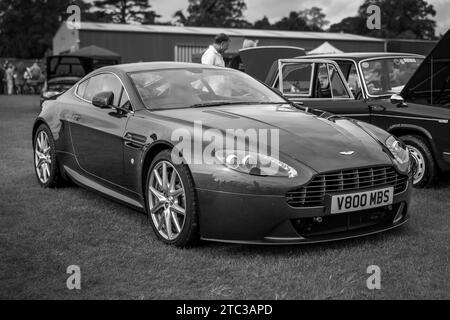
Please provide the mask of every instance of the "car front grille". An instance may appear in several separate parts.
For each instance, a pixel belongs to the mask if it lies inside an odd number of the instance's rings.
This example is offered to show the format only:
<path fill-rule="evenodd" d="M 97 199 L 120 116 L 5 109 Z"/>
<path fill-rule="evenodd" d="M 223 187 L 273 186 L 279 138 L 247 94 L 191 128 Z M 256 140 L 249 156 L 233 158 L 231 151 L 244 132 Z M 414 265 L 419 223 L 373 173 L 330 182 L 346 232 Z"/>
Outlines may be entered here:
<path fill-rule="evenodd" d="M 293 207 L 311 207 L 324 206 L 325 195 L 329 193 L 349 192 L 353 191 L 358 192 L 359 190 L 368 189 L 376 187 L 390 186 L 394 186 L 394 194 L 400 193 L 406 190 L 409 176 L 400 174 L 396 171 L 394 167 L 371 167 L 369 168 L 364 168 L 344 170 L 322 174 L 316 176 L 307 184 L 295 190 L 287 192 L 286 197 L 287 203 Z"/>

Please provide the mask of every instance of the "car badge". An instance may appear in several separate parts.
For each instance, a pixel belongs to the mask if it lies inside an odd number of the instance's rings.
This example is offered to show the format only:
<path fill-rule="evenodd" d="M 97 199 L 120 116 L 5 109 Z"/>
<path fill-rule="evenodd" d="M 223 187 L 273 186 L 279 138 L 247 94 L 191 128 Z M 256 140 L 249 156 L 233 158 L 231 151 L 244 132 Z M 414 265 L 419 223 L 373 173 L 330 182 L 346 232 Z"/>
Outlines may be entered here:
<path fill-rule="evenodd" d="M 354 151 L 341 151 L 340 154 L 343 155 L 352 155 L 356 152 Z"/>

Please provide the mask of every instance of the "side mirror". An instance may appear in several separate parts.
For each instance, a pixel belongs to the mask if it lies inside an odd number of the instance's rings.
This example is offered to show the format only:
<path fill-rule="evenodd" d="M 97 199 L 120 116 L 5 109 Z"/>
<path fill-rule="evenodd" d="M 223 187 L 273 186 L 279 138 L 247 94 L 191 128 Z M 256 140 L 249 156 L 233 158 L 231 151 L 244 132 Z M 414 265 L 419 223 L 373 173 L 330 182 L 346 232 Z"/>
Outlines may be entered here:
<path fill-rule="evenodd" d="M 407 105 L 404 101 L 403 97 L 398 94 L 393 94 L 390 99 L 391 103 L 395 105 L 400 108 L 405 107 L 407 107 Z"/>
<path fill-rule="evenodd" d="M 92 100 L 92 104 L 97 107 L 102 108 L 111 108 L 114 99 L 114 95 L 113 92 L 108 92 L 101 92 L 95 95 Z"/>

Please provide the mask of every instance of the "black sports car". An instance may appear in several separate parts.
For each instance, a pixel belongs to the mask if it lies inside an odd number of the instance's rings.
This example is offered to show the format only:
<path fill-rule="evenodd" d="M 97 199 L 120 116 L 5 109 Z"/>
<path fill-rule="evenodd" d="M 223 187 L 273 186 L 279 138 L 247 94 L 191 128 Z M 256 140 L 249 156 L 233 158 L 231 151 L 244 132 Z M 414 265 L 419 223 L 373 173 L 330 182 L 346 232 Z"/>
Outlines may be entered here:
<path fill-rule="evenodd" d="M 315 115 L 288 101 L 268 87 L 239 71 L 196 64 L 165 62 L 156 62 L 111 66 L 95 70 L 54 100 L 45 101 L 33 128 L 33 145 L 37 180 L 44 187 L 54 187 L 67 179 L 147 213 L 154 232 L 163 242 L 186 247 L 199 239 L 245 243 L 264 243 L 279 244 L 323 241 L 361 236 L 398 227 L 407 221 L 411 187 L 409 153 L 403 143 L 384 131 L 369 124 L 328 114 Z"/>

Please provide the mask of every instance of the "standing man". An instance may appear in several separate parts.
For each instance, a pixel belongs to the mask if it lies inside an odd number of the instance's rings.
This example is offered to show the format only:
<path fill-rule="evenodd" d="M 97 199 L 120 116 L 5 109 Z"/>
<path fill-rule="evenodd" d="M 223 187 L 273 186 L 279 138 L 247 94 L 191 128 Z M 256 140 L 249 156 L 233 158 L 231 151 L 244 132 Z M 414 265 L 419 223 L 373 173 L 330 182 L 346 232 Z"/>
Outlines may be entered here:
<path fill-rule="evenodd" d="M 201 59 L 202 64 L 212 65 L 221 67 L 225 67 L 225 63 L 223 57 L 223 55 L 229 47 L 231 41 L 229 37 L 225 34 L 221 33 L 215 37 L 214 42 L 204 53 Z"/>
<path fill-rule="evenodd" d="M 4 69 L 2 64 L 0 60 L 0 95 L 4 94 L 4 81 L 5 81 L 4 79 L 6 74 L 6 70 Z"/>
<path fill-rule="evenodd" d="M 25 82 L 24 75 L 26 68 L 23 62 L 21 62 L 23 61 L 19 62 L 16 68 L 16 81 L 17 93 L 19 94 L 23 94 Z"/>
<path fill-rule="evenodd" d="M 8 95 L 10 95 L 14 94 L 14 68 L 12 64 L 10 63 L 6 71 L 7 92 Z"/>

